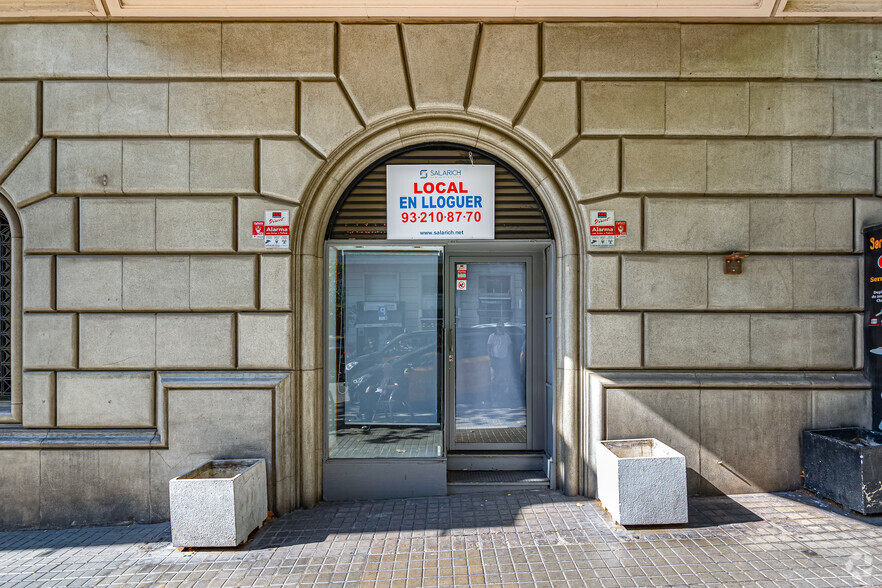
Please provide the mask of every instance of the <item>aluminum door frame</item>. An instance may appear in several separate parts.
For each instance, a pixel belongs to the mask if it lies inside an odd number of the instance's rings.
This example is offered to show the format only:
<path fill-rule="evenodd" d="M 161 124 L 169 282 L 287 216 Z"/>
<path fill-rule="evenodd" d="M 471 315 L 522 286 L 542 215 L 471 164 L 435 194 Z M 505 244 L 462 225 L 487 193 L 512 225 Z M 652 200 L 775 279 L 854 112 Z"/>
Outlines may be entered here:
<path fill-rule="evenodd" d="M 523 242 L 509 242 L 504 243 L 450 244 L 445 248 L 443 296 L 445 387 L 444 432 L 447 451 L 549 451 L 544 446 L 545 429 L 548 425 L 544 399 L 538 392 L 540 385 L 544 391 L 544 371 L 540 368 L 545 358 L 545 256 L 544 251 L 549 241 Z M 526 262 L 526 314 L 525 321 L 527 350 L 526 381 L 526 416 L 527 440 L 525 444 L 491 443 L 457 443 L 455 439 L 455 395 L 456 381 L 455 366 L 456 362 L 455 343 L 455 267 L 457 263 L 502 263 L 507 262 Z M 541 377 L 543 381 L 536 382 Z"/>

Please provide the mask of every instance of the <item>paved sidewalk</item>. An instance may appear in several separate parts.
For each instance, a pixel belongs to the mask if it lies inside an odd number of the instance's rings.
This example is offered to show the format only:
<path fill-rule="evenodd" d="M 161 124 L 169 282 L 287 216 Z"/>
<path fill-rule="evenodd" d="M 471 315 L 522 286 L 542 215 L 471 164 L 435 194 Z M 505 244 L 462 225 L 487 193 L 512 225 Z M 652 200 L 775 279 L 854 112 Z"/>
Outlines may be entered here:
<path fill-rule="evenodd" d="M 328 504 L 275 519 L 258 532 L 249 544 L 237 549 L 182 552 L 172 549 L 168 524 L 0 533 L 0 586 L 104 586 L 128 584 L 150 586 L 270 586 L 290 585 L 361 586 L 481 586 L 485 585 L 590 586 L 754 585 L 763 586 L 853 586 L 882 585 L 882 517 L 845 516 L 842 512 L 803 493 L 788 493 L 696 498 L 690 501 L 690 525 L 663 529 L 627 529 L 614 525 L 595 502 L 547 490 L 506 494 L 480 494 L 418 499 Z"/>

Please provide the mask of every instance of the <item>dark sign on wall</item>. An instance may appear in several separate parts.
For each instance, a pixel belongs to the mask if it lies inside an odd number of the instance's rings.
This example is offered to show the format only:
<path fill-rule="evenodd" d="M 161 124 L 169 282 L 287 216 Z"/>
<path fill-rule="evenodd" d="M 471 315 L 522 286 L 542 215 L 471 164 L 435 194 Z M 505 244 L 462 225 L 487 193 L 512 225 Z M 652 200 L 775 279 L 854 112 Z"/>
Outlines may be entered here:
<path fill-rule="evenodd" d="M 872 383 L 872 429 L 881 431 L 882 419 L 882 223 L 863 228 L 864 248 L 864 328 L 864 375 Z"/>

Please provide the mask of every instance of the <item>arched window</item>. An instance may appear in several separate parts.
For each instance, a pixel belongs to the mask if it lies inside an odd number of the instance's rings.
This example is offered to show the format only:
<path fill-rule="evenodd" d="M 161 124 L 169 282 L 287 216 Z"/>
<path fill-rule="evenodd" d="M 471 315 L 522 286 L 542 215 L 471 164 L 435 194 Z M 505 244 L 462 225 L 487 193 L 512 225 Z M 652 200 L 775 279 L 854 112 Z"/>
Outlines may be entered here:
<path fill-rule="evenodd" d="M 0 212 L 0 412 L 9 412 L 11 408 L 12 396 L 12 285 L 13 262 L 12 257 L 12 233 L 9 221 L 4 214 Z"/>
<path fill-rule="evenodd" d="M 451 164 L 455 165 L 492 164 L 496 166 L 495 190 L 495 239 L 552 239 L 551 228 L 545 212 L 534 191 L 520 175 L 507 164 L 490 154 L 476 148 L 444 143 L 434 143 L 405 148 L 391 154 L 376 162 L 359 176 L 349 187 L 337 205 L 327 231 L 327 238 L 335 240 L 386 240 L 386 166 L 405 164 Z"/>

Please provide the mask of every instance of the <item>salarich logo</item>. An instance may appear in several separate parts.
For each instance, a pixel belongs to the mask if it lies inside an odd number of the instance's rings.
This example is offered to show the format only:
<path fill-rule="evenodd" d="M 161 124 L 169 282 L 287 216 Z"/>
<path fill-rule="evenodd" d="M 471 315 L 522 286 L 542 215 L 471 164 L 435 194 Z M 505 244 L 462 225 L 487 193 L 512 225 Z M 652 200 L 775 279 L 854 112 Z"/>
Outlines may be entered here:
<path fill-rule="evenodd" d="M 421 169 L 419 172 L 419 179 L 439 178 L 462 177 L 462 171 L 458 169 Z"/>

